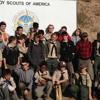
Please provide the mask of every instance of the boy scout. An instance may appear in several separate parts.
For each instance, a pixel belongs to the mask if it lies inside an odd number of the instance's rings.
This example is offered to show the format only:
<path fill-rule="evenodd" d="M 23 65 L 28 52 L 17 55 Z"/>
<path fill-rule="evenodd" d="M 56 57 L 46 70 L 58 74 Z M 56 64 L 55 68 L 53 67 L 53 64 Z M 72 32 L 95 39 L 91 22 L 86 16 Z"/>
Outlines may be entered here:
<path fill-rule="evenodd" d="M 51 80 L 50 82 L 51 78 L 49 74 L 49 71 L 47 69 L 47 63 L 44 61 L 43 60 L 40 64 L 40 70 L 35 73 L 35 76 L 34 76 L 36 80 L 35 79 L 36 86 L 35 90 L 35 94 L 38 99 L 41 98 L 42 95 L 44 98 L 44 100 L 51 100 L 49 99 L 50 97 L 49 98 L 52 88 L 52 84 Z M 45 92 L 45 94 L 43 93 Z M 45 88 L 45 91 L 44 90 Z"/>
<path fill-rule="evenodd" d="M 68 81 L 68 71 L 66 69 L 66 63 L 64 61 L 60 61 L 59 66 L 59 70 L 57 70 L 54 72 L 52 80 L 53 86 L 56 84 L 61 85 L 62 91 L 63 93 L 66 88 L 69 82 Z"/>
<path fill-rule="evenodd" d="M 79 92 L 80 96 L 78 99 L 79 100 L 92 100 L 91 91 L 92 82 L 90 78 L 90 75 L 86 72 L 87 66 L 87 65 L 83 63 L 84 64 L 80 64 L 80 72 L 75 74 L 75 78 L 74 76 L 75 80 L 73 81 L 74 83 L 75 84 L 70 87 L 71 94 L 72 92 L 73 97 L 68 100 L 74 100 L 76 98 L 77 100 L 77 95 Z"/>

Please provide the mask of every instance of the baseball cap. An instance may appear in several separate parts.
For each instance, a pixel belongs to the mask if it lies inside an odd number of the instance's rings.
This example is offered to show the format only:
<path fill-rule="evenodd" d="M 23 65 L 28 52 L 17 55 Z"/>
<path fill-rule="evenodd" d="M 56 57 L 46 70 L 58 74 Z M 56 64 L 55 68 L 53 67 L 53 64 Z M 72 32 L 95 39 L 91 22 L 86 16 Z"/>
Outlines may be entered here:
<path fill-rule="evenodd" d="M 87 32 L 83 32 L 81 35 L 81 37 L 87 37 L 88 35 L 88 33 Z"/>

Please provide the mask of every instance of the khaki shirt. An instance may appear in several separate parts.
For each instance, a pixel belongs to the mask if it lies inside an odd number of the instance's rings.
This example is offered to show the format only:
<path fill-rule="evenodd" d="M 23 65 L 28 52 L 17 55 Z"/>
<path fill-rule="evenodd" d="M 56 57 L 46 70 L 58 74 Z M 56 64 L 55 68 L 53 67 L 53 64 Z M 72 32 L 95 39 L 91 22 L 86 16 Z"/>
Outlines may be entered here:
<path fill-rule="evenodd" d="M 41 71 L 37 71 L 34 76 L 36 79 L 44 80 L 43 76 L 47 76 L 49 79 L 50 77 L 49 71 L 45 70 L 47 71 L 45 71 L 42 73 Z"/>
<path fill-rule="evenodd" d="M 60 70 L 56 70 L 53 75 L 53 76 L 52 80 L 55 81 L 59 81 L 61 76 L 61 72 L 62 73 Z M 62 71 L 64 72 L 63 76 L 63 80 L 64 79 L 68 80 L 68 71 L 66 70 Z"/>
<path fill-rule="evenodd" d="M 23 47 L 21 44 L 17 44 L 17 46 L 20 52 L 20 56 L 18 57 L 22 57 L 24 56 L 22 55 L 27 53 L 27 48 Z"/>
<path fill-rule="evenodd" d="M 80 73 L 82 79 L 82 83 L 79 79 L 79 75 L 78 73 L 75 74 L 77 79 L 78 80 L 79 80 L 79 84 L 81 85 L 85 85 L 89 87 L 92 87 L 92 82 L 89 74 L 85 71 L 82 73 Z"/>

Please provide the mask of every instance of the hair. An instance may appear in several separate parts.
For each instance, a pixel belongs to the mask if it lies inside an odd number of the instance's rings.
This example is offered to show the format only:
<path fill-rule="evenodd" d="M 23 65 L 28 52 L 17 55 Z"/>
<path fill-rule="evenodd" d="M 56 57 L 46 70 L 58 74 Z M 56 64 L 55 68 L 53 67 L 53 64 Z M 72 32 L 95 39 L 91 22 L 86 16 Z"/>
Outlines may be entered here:
<path fill-rule="evenodd" d="M 52 34 L 51 37 L 54 35 L 58 36 L 56 32 Z"/>
<path fill-rule="evenodd" d="M 63 33 L 62 31 L 62 36 L 67 36 L 68 34 L 65 30 Z"/>
<path fill-rule="evenodd" d="M 9 43 L 10 43 L 15 40 L 16 40 L 16 37 L 14 36 L 10 36 L 9 39 Z"/>
<path fill-rule="evenodd" d="M 67 31 L 67 27 L 66 26 L 62 26 L 61 29 L 65 28 Z"/>
<path fill-rule="evenodd" d="M 58 36 L 59 36 L 59 32 L 55 31 L 57 32 L 53 32 Z"/>
<path fill-rule="evenodd" d="M 19 40 L 25 39 L 26 41 L 26 37 L 27 38 L 25 34 L 23 34 L 19 36 Z"/>
<path fill-rule="evenodd" d="M 7 26 L 5 25 L 7 24 L 3 21 L 1 22 L 0 23 L 0 27 L 3 25 Z"/>
<path fill-rule="evenodd" d="M 3 74 L 4 75 L 8 74 L 12 74 L 12 73 L 10 69 L 4 69 Z"/>
<path fill-rule="evenodd" d="M 16 30 L 18 31 L 19 29 L 23 29 L 23 27 L 19 26 L 18 26 Z"/>
<path fill-rule="evenodd" d="M 72 36 L 74 36 L 75 35 L 76 37 L 76 31 L 79 30 L 80 34 L 79 35 L 80 37 L 82 32 L 80 28 L 78 28 L 73 32 Z"/>
<path fill-rule="evenodd" d="M 47 62 L 46 61 L 42 61 L 40 64 L 40 69 L 44 64 L 47 68 Z"/>
<path fill-rule="evenodd" d="M 54 26 L 51 24 L 49 24 L 47 28 L 48 30 L 51 25 L 54 29 Z"/>
<path fill-rule="evenodd" d="M 29 61 L 28 60 L 24 58 L 21 63 L 26 63 L 24 62 L 29 63 Z"/>
<path fill-rule="evenodd" d="M 40 25 L 36 22 L 33 23 L 33 28 L 38 28 L 39 26 Z"/>
<path fill-rule="evenodd" d="M 44 30 L 40 30 L 39 29 L 38 34 L 40 34 L 44 35 Z"/>

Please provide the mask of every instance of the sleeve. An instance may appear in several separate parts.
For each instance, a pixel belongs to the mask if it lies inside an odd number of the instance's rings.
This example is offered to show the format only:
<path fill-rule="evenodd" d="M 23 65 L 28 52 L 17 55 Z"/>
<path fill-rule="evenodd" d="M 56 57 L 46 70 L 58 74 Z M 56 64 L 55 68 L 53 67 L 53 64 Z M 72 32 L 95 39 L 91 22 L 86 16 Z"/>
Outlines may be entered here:
<path fill-rule="evenodd" d="M 88 87 L 92 87 L 92 82 L 89 74 L 87 74 L 87 85 Z"/>
<path fill-rule="evenodd" d="M 30 44 L 29 42 L 28 49 L 28 59 L 31 63 L 32 64 L 34 65 L 33 62 L 31 55 L 33 54 L 31 54 L 32 50 L 31 52 L 32 46 L 31 42 Z"/>
<path fill-rule="evenodd" d="M 6 58 L 7 54 L 7 48 L 6 45 L 3 51 L 3 58 Z"/>
<path fill-rule="evenodd" d="M 57 46 L 58 50 L 57 58 L 60 59 L 60 50 L 61 46 L 58 40 L 58 46 L 57 44 L 58 48 Z"/>
<path fill-rule="evenodd" d="M 26 54 L 27 53 L 27 49 L 19 44 L 17 44 L 18 48 L 21 53 Z"/>
<path fill-rule="evenodd" d="M 41 54 L 43 59 L 44 59 L 44 46 L 42 42 L 41 44 L 41 50 L 42 50 Z"/>
<path fill-rule="evenodd" d="M 16 85 L 14 80 L 12 76 L 10 79 L 10 81 L 11 83 L 14 88 L 16 88 Z"/>
<path fill-rule="evenodd" d="M 21 65 L 17 66 L 14 70 L 18 76 L 19 75 L 22 73 Z"/>
<path fill-rule="evenodd" d="M 42 78 L 41 77 L 38 73 L 37 71 L 34 76 L 35 78 L 36 79 Z"/>
<path fill-rule="evenodd" d="M 57 72 L 56 70 L 53 74 L 52 81 L 55 82 L 56 80 Z"/>
<path fill-rule="evenodd" d="M 32 89 L 33 81 L 33 79 L 34 73 L 32 69 L 31 73 L 31 77 L 30 75 L 31 80 L 30 83 L 27 88 L 28 90 Z"/>
<path fill-rule="evenodd" d="M 6 79 L 1 77 L 0 80 L 0 86 L 5 80 L 6 82 Z"/>
<path fill-rule="evenodd" d="M 2 55 L 2 51 L 0 49 L 0 61 L 4 60 L 3 59 Z"/>
<path fill-rule="evenodd" d="M 93 50 L 92 44 L 90 41 L 90 58 L 92 54 L 92 50 L 93 52 L 92 48 Z"/>

